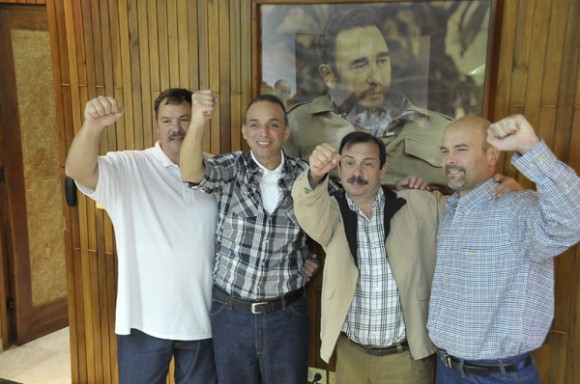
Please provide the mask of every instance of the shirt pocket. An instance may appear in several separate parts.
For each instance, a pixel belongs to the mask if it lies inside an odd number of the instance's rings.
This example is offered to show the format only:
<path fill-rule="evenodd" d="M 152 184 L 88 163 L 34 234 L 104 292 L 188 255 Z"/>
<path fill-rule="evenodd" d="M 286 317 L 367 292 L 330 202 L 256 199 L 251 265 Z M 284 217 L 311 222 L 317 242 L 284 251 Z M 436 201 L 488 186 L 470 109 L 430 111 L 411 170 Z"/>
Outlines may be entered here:
<path fill-rule="evenodd" d="M 414 135 L 405 135 L 405 153 L 408 155 L 419 158 L 426 162 L 435 167 L 442 167 L 442 157 L 440 147 L 437 145 L 440 143 L 433 143 Z"/>

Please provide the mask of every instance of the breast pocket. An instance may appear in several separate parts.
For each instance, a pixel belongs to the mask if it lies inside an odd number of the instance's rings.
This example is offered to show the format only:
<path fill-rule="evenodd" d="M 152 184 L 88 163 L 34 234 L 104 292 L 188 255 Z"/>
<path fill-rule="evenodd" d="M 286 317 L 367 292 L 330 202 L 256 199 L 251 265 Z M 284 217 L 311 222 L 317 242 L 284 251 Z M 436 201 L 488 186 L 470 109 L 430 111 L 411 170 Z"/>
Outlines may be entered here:
<path fill-rule="evenodd" d="M 414 135 L 405 135 L 405 153 L 408 155 L 419 158 L 428 163 L 434 167 L 441 167 L 441 160 L 442 160 L 440 148 L 437 143 L 433 143 Z"/>

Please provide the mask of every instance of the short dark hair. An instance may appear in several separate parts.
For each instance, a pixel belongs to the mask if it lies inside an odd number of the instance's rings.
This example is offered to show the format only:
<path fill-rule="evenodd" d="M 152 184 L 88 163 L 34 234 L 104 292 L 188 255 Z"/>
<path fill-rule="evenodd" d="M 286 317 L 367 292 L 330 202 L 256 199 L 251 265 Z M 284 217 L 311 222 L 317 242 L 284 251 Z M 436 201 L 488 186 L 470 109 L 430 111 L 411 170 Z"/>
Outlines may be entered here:
<path fill-rule="evenodd" d="M 386 165 L 386 148 L 384 143 L 377 137 L 366 132 L 358 131 L 353 131 L 344 136 L 340 144 L 339 148 L 339 152 L 342 156 L 343 147 L 349 147 L 355 144 L 371 142 L 375 143 L 378 147 L 379 151 L 379 155 L 380 167 L 382 168 L 385 163 Z"/>
<path fill-rule="evenodd" d="M 155 99 L 154 104 L 155 117 L 157 120 L 160 105 L 165 99 L 165 104 L 172 105 L 178 105 L 186 101 L 192 107 L 192 91 L 182 88 L 169 88 L 160 93 L 158 97 Z"/>
<path fill-rule="evenodd" d="M 343 31 L 371 26 L 375 26 L 382 34 L 382 27 L 375 14 L 372 10 L 367 7 L 356 6 L 352 8 L 348 8 L 335 12 L 331 13 L 323 30 L 317 41 L 317 47 L 320 57 L 321 63 L 329 65 L 334 72 L 336 72 L 336 42 L 338 34 Z"/>
<path fill-rule="evenodd" d="M 246 109 L 246 116 L 244 117 L 244 121 L 246 121 L 247 117 L 247 112 L 252 105 L 258 102 L 268 102 L 279 105 L 283 111 L 284 117 L 284 122 L 287 126 L 288 123 L 287 112 L 283 102 L 276 96 L 271 94 L 262 94 L 255 97 L 255 98 L 251 100 Z"/>

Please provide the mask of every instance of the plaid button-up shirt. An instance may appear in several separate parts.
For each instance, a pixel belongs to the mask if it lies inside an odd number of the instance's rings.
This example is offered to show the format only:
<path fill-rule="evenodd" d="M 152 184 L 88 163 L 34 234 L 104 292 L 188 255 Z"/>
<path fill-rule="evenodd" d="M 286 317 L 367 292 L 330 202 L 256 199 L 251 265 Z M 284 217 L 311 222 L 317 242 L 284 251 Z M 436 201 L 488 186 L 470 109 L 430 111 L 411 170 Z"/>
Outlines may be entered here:
<path fill-rule="evenodd" d="M 278 205 L 271 215 L 266 211 L 262 202 L 260 183 L 263 172 L 252 158 L 251 153 L 236 152 L 223 154 L 204 160 L 206 175 L 198 185 L 191 184 L 192 188 L 198 188 L 206 193 L 215 194 L 218 201 L 218 224 L 216 236 L 216 255 L 214 267 L 214 283 L 230 295 L 247 299 L 257 299 L 278 297 L 302 287 L 307 283 L 301 270 L 308 253 L 305 235 L 300 228 L 294 213 L 291 190 L 296 177 L 308 167 L 306 162 L 284 156 L 284 163 L 279 185 L 282 197 Z"/>
<path fill-rule="evenodd" d="M 402 309 L 398 289 L 389 264 L 385 244 L 386 240 L 384 222 L 385 197 L 382 189 L 379 189 L 372 207 L 372 215 L 369 219 L 352 200 L 349 195 L 345 194 L 350 209 L 357 214 L 357 255 L 359 271 L 359 281 L 344 325 L 343 330 L 351 340 L 364 345 L 380 347 L 390 346 L 405 339 L 406 335 Z"/>
<path fill-rule="evenodd" d="M 499 199 L 492 195 L 497 183 L 491 179 L 461 198 L 457 192 L 447 200 L 447 209 L 440 222 L 437 241 L 437 259 L 430 301 L 428 328 L 433 343 L 454 356 L 465 359 L 498 359 L 525 353 L 541 346 L 552 322 L 554 311 L 554 289 L 553 258 L 580 240 L 580 180 L 571 168 L 557 160 L 543 141 L 523 156 L 515 154 L 512 162 L 525 176 L 536 183 L 537 192 L 509 193 Z"/>

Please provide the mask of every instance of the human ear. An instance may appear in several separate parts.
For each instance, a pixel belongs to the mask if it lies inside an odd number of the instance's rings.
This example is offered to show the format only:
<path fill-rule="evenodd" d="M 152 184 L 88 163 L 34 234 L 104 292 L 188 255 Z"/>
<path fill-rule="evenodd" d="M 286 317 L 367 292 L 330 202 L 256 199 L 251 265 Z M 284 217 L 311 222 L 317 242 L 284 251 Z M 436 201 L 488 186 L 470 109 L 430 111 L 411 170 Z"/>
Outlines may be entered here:
<path fill-rule="evenodd" d="M 319 71 L 323 80 L 325 84 L 328 88 L 333 88 L 336 84 L 336 80 L 334 74 L 332 70 L 328 64 L 321 64 L 319 67 Z"/>

